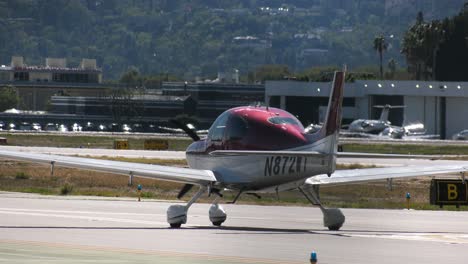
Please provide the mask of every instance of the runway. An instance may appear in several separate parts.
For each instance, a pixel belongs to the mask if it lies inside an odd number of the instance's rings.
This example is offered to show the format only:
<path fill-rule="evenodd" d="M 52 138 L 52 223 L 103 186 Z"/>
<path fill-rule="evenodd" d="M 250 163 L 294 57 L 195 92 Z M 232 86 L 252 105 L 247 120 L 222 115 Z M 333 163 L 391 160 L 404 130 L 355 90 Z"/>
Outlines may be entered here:
<path fill-rule="evenodd" d="M 312 249 L 317 252 L 320 263 L 465 263 L 468 256 L 468 212 L 343 209 L 347 221 L 339 232 L 328 231 L 322 225 L 322 216 L 318 208 L 309 207 L 256 206 L 248 205 L 223 205 L 228 213 L 228 219 L 222 228 L 211 227 L 207 215 L 209 204 L 196 204 L 190 208 L 188 223 L 181 229 L 169 229 L 166 220 L 166 208 L 174 202 L 146 200 L 139 202 L 126 198 L 69 197 L 1 192 L 0 197 L 0 262 L 9 263 L 170 263 L 307 263 Z"/>

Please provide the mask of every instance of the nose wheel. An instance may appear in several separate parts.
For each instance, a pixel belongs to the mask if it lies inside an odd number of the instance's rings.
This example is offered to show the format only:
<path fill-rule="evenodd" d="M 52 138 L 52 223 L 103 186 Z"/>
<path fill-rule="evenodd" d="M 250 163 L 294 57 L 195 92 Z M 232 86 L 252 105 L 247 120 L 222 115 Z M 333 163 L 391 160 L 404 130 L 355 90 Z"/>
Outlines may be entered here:
<path fill-rule="evenodd" d="M 180 228 L 184 224 L 186 224 L 187 220 L 187 213 L 190 206 L 207 190 L 207 186 L 201 186 L 200 189 L 186 205 L 172 205 L 168 208 L 167 213 L 167 221 L 171 228 Z M 222 196 L 218 196 L 213 202 L 209 209 L 209 219 L 214 226 L 220 226 L 226 221 L 227 215 L 223 207 L 218 204 L 218 199 Z"/>
<path fill-rule="evenodd" d="M 182 224 L 186 224 L 187 220 L 187 213 L 189 208 L 195 201 L 199 199 L 202 194 L 207 190 L 207 186 L 201 186 L 199 190 L 186 205 L 172 205 L 168 208 L 167 213 L 167 221 L 169 224 L 171 228 L 180 228 Z"/>
<path fill-rule="evenodd" d="M 209 218 L 213 225 L 216 226 L 221 226 L 225 221 L 227 217 L 224 208 L 217 203 L 213 203 L 215 204 L 212 204 L 209 210 Z"/>

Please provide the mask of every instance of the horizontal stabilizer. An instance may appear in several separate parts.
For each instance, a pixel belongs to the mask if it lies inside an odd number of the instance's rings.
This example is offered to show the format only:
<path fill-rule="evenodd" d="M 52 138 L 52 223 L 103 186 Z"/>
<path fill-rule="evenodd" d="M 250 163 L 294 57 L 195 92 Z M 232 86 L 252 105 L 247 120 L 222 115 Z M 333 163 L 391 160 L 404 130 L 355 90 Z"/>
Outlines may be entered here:
<path fill-rule="evenodd" d="M 329 154 L 324 153 L 307 151 L 254 151 L 234 150 L 218 150 L 208 153 L 213 156 L 239 156 L 237 155 L 247 156 L 251 155 L 252 156 L 303 156 L 324 157 L 328 155 Z"/>
<path fill-rule="evenodd" d="M 468 163 L 467 166 L 463 165 L 419 166 L 392 167 L 384 168 L 357 169 L 345 170 L 337 170 L 329 177 L 325 174 L 314 176 L 307 179 L 305 184 L 318 185 L 335 185 L 355 183 L 389 179 L 410 177 L 431 176 L 444 174 L 465 172 L 468 171 Z"/>

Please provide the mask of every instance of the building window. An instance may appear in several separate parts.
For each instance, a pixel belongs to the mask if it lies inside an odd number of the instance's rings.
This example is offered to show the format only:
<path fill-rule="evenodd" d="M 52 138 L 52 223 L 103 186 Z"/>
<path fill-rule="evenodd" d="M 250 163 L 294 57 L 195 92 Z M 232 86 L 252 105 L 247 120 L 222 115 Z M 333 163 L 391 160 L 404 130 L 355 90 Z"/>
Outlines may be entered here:
<path fill-rule="evenodd" d="M 14 75 L 14 80 L 17 81 L 29 81 L 29 72 L 15 72 Z"/>
<path fill-rule="evenodd" d="M 59 82 L 80 83 L 97 83 L 98 81 L 98 76 L 97 74 L 77 73 L 53 73 L 52 78 L 53 82 Z"/>

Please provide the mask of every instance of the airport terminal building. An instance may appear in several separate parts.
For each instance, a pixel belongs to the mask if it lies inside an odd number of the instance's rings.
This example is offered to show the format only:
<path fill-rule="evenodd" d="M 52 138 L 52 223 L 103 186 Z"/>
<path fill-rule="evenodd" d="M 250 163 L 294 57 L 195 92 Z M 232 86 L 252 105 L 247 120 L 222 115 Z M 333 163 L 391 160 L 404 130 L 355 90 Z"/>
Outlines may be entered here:
<path fill-rule="evenodd" d="M 357 80 L 351 83 L 345 83 L 345 89 L 343 107 L 343 123 L 347 124 L 353 120 L 361 118 L 368 119 L 378 119 L 381 110 L 372 107 L 376 105 L 404 105 L 404 108 L 390 110 L 389 120 L 395 125 L 399 125 L 420 122 L 424 124 L 428 134 L 440 134 L 441 138 L 450 138 L 454 134 L 464 129 L 468 129 L 468 82 L 407 81 L 379 80 Z M 305 126 L 311 123 L 319 123 L 323 121 L 332 83 L 320 82 L 301 82 L 289 81 L 267 81 L 265 87 L 265 103 L 274 106 L 285 109 L 298 116 Z"/>
<path fill-rule="evenodd" d="M 13 56 L 10 65 L 0 65 L 0 86 L 6 86 L 11 85 L 15 87 L 21 102 L 22 103 L 16 107 L 24 110 L 43 111 L 47 109 L 47 105 L 51 96 L 57 95 L 74 96 L 103 96 L 111 86 L 102 83 L 102 70 L 96 66 L 96 59 L 82 59 L 79 67 L 68 67 L 67 62 L 65 58 L 46 58 L 45 65 L 27 65 L 22 56 Z"/>

